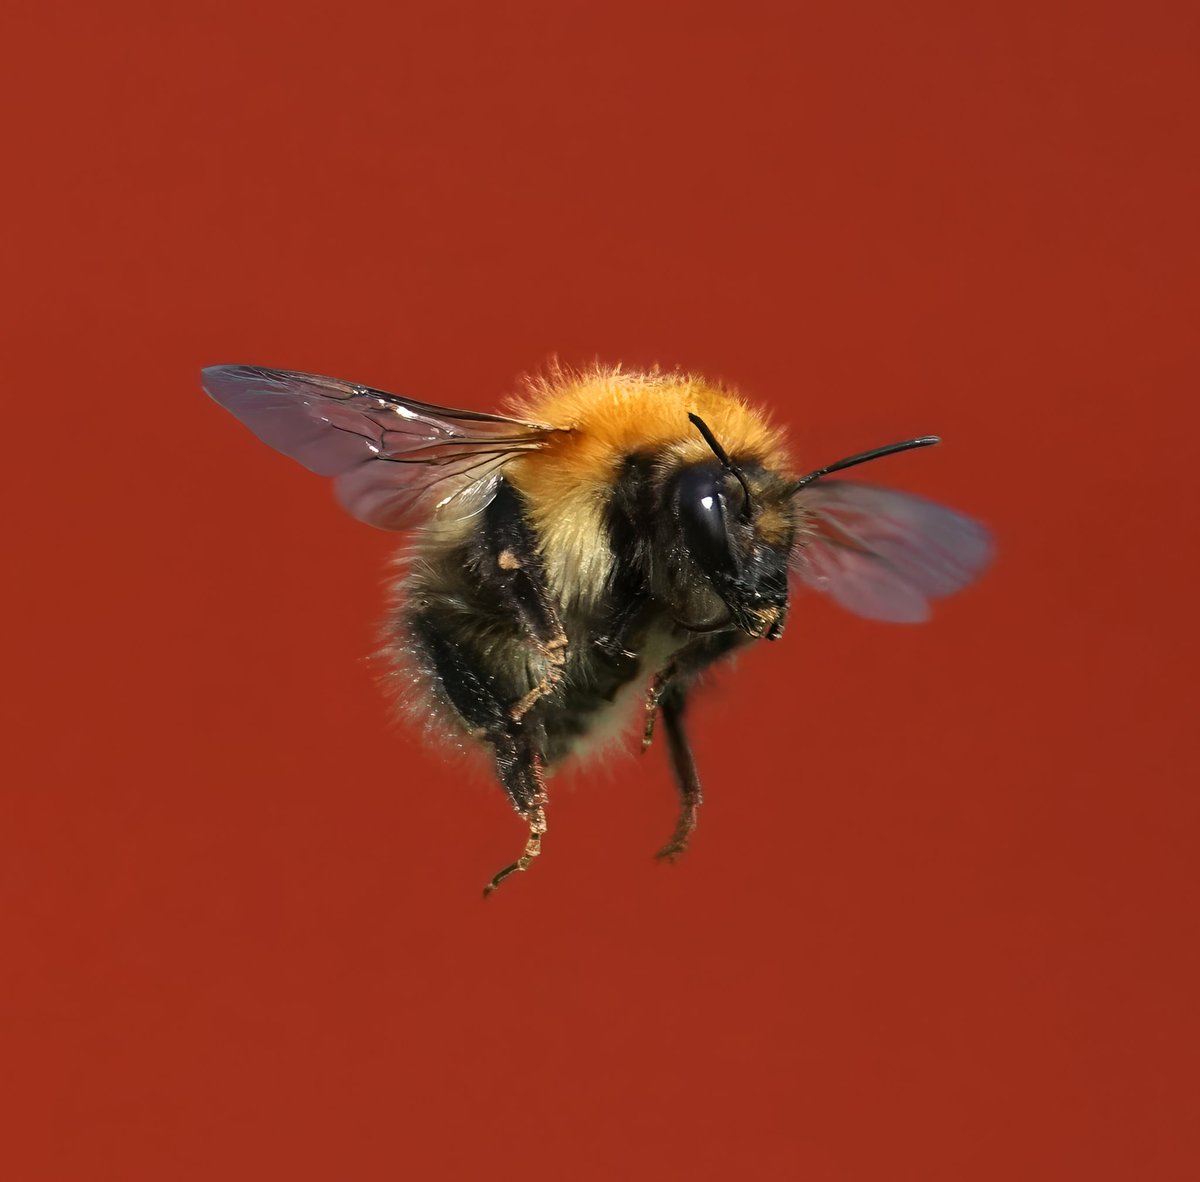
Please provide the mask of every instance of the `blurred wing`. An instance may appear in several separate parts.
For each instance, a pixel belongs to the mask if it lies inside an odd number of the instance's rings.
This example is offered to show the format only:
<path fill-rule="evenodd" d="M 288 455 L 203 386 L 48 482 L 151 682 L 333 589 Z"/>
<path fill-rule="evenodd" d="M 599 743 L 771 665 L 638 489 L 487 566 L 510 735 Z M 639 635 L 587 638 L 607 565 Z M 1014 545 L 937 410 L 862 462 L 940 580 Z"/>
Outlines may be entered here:
<path fill-rule="evenodd" d="M 203 370 L 203 389 L 269 445 L 318 474 L 335 478 L 335 491 L 342 506 L 356 518 L 382 529 L 399 530 L 415 524 L 422 516 L 487 479 L 515 455 L 540 448 L 556 429 L 505 417 L 429 405 L 353 383 L 316 375 L 246 366 L 218 366 Z"/>
<path fill-rule="evenodd" d="M 796 562 L 802 582 L 831 596 L 841 606 L 863 617 L 893 622 L 918 622 L 929 618 L 929 600 L 952 594 L 969 584 L 988 564 L 993 553 L 989 532 L 977 522 L 926 499 L 888 489 L 841 481 L 818 481 L 797 493 L 796 502 L 808 518 L 808 532 L 802 531 L 796 547 Z"/>

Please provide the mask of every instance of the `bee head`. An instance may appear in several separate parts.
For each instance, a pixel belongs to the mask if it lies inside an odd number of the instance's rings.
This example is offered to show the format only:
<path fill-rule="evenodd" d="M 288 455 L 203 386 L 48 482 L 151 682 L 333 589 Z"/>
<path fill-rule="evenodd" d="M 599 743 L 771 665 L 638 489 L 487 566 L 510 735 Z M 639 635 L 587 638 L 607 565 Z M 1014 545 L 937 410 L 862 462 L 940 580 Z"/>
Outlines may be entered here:
<path fill-rule="evenodd" d="M 669 486 L 669 509 L 682 561 L 674 565 L 671 595 L 679 623 L 698 631 L 736 628 L 753 636 L 775 640 L 782 635 L 788 606 L 788 568 L 794 529 L 789 482 L 757 465 L 735 465 L 698 415 L 689 416 L 714 453 L 714 461 L 690 464 L 680 469 Z"/>

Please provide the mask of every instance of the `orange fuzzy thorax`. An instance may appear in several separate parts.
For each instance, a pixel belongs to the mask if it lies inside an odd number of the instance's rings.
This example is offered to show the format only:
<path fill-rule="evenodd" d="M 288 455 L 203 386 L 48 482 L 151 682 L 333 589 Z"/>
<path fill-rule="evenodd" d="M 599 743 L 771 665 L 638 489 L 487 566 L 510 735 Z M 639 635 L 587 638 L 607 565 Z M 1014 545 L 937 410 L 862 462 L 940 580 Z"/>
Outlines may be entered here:
<path fill-rule="evenodd" d="M 674 465 L 712 461 L 713 453 L 688 418 L 689 411 L 702 417 L 731 458 L 785 472 L 791 468 L 780 433 L 738 395 L 686 374 L 657 372 L 625 372 L 618 368 L 597 368 L 581 373 L 555 371 L 548 377 L 533 380 L 515 409 L 521 418 L 564 430 L 548 440 L 544 448 L 513 460 L 504 474 L 524 496 L 539 537 L 551 584 L 565 599 L 587 598 L 603 586 L 612 560 L 606 545 L 596 543 L 604 536 L 604 509 L 623 460 L 632 455 L 651 455 Z"/>

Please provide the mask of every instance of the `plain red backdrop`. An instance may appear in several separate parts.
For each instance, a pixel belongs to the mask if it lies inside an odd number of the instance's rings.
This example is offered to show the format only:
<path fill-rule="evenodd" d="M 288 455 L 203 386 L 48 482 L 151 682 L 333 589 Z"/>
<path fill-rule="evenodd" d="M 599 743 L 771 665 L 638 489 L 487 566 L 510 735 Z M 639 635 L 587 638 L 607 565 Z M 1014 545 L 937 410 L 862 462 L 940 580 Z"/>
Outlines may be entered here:
<path fill-rule="evenodd" d="M 23 9 L 5 37 L 5 206 L 6 744 L 0 855 L 3 1059 L 0 1172 L 12 1180 L 513 1178 L 1190 1179 L 1198 1176 L 1195 443 L 1197 439 L 1197 12 L 1188 4 L 370 4 L 119 3 Z M 479 887 L 521 842 L 521 825 L 488 781 L 390 725 L 368 663 L 392 539 L 342 517 L 323 483 L 268 451 L 199 393 L 202 364 L 239 361 L 334 373 L 434 401 L 488 409 L 550 355 L 684 366 L 735 382 L 786 422 L 806 466 L 915 432 L 942 432 L 944 448 L 886 462 L 870 475 L 964 507 L 995 527 L 1001 556 L 992 574 L 916 630 L 870 624 L 805 598 L 783 643 L 752 653 L 695 711 L 708 799 L 693 851 L 675 868 L 652 862 L 676 807 L 661 751 L 575 776 L 555 790 L 545 858 L 484 906 Z"/>

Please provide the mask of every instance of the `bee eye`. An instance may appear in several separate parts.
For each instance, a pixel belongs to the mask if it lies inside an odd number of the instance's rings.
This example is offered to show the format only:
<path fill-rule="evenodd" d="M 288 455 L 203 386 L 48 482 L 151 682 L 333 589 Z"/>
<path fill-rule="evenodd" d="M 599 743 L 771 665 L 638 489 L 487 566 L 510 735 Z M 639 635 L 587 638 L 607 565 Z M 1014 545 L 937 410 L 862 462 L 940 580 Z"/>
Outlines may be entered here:
<path fill-rule="evenodd" d="M 723 471 L 707 467 L 688 468 L 679 476 L 676 493 L 679 519 L 685 543 L 695 559 L 710 573 L 736 571 L 726 527 L 726 511 L 725 500 L 728 495 Z"/>

